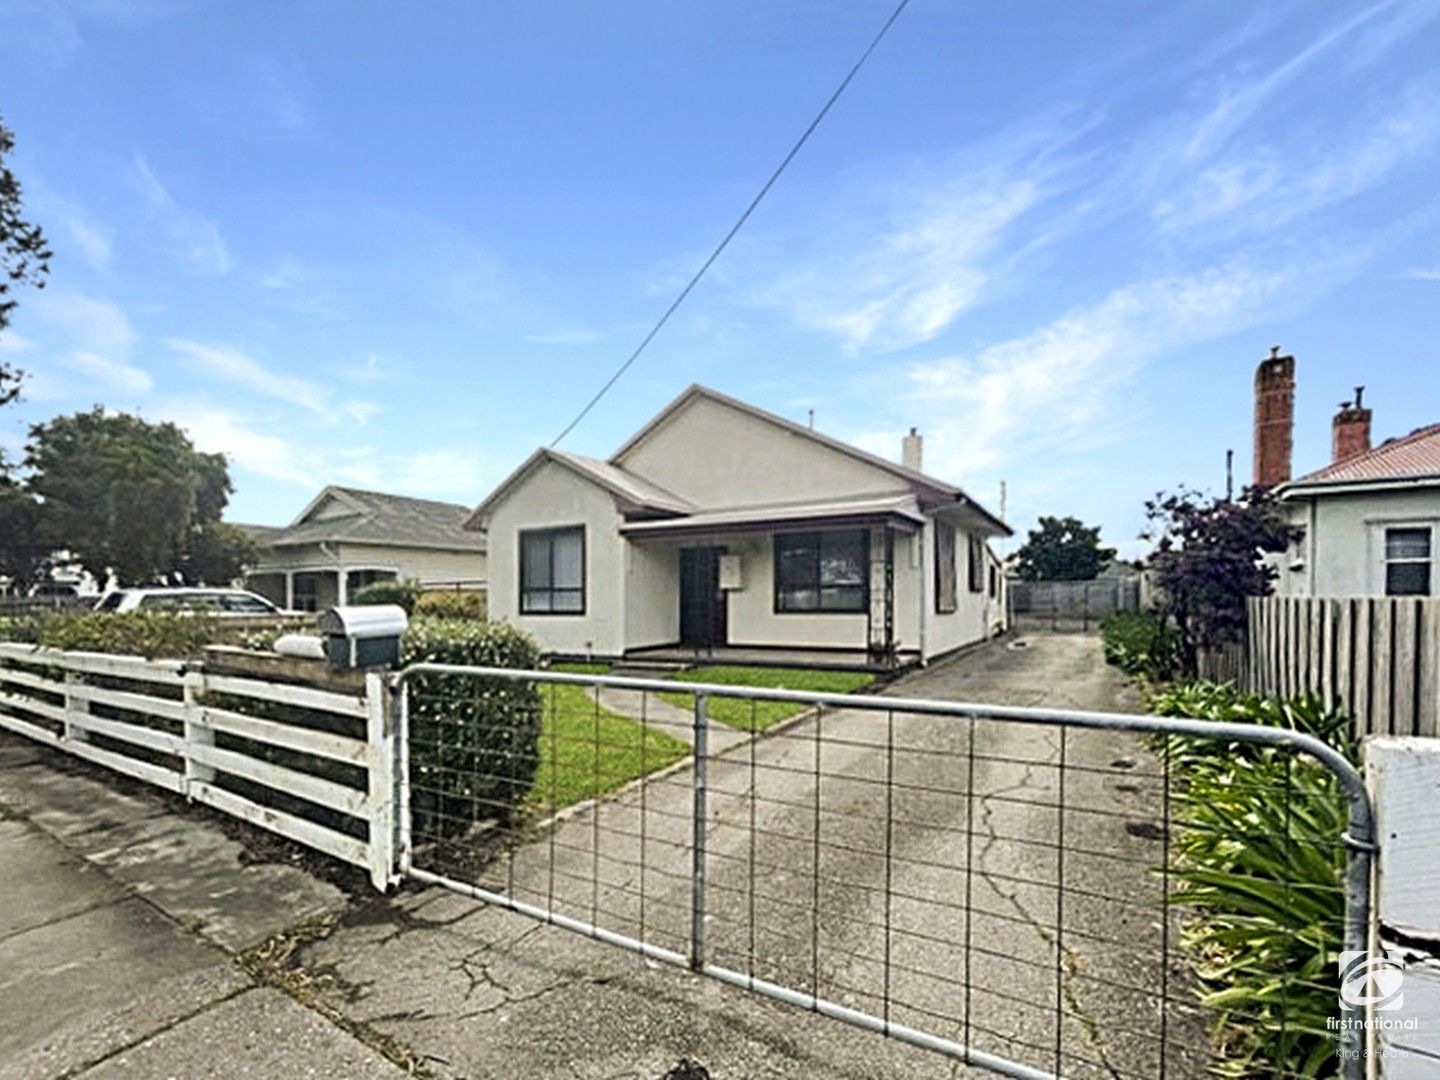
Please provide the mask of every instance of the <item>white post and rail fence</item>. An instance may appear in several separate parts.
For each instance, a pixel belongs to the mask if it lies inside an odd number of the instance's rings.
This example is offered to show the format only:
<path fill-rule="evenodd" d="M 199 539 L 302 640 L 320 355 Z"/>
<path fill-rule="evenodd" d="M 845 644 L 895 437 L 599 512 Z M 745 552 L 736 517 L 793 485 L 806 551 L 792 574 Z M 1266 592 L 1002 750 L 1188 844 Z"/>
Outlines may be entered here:
<path fill-rule="evenodd" d="M 396 747 L 383 675 L 374 672 L 357 678 L 350 693 L 232 673 L 225 665 L 40 649 L 30 645 L 0 642 L 0 727 L 186 797 L 365 869 L 376 887 L 383 890 L 393 881 Z"/>

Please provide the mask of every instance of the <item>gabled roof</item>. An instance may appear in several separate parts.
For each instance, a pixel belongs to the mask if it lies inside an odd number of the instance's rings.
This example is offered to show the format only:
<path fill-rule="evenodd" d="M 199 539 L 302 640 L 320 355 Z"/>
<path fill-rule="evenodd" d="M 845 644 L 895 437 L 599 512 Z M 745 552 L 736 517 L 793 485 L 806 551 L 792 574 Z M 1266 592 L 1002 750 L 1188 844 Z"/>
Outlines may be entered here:
<path fill-rule="evenodd" d="M 1003 535 L 1012 535 L 1012 530 L 957 486 L 868 452 L 805 426 L 699 384 L 692 384 L 622 445 L 610 458 L 610 465 L 622 466 L 625 456 L 694 400 L 702 398 L 719 403 L 856 460 L 885 471 L 943 501 L 964 502 Z"/>
<path fill-rule="evenodd" d="M 343 542 L 450 550 L 484 551 L 484 539 L 462 527 L 470 509 L 463 505 L 331 485 L 323 489 L 289 526 L 271 530 L 254 538 L 266 546 L 281 547 L 328 542 Z M 314 519 L 315 511 L 330 501 L 340 503 L 345 513 Z"/>
<path fill-rule="evenodd" d="M 1350 485 L 1414 484 L 1429 481 L 1440 483 L 1440 423 L 1416 430 L 1407 436 L 1390 440 L 1364 453 L 1313 472 L 1290 483 L 1282 491 L 1289 492 L 1299 489 L 1326 488 Z"/>
<path fill-rule="evenodd" d="M 688 501 L 613 464 L 551 448 L 539 448 L 508 477 L 466 518 L 464 528 L 471 530 L 482 530 L 494 506 L 538 467 L 548 462 L 556 464 L 610 492 L 621 504 L 623 513 L 668 516 L 687 514 L 696 508 Z"/>

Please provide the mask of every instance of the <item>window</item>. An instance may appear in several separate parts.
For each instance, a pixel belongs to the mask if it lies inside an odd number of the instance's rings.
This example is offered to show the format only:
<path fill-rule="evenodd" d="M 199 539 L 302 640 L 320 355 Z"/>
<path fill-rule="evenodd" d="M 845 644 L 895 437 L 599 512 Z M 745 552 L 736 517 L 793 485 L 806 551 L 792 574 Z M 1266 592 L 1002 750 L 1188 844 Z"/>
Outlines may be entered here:
<path fill-rule="evenodd" d="M 956 531 L 953 525 L 935 521 L 935 609 L 938 614 L 954 613 L 958 606 L 956 560 Z"/>
<path fill-rule="evenodd" d="M 863 530 L 841 532 L 786 534 L 775 537 L 775 611 L 782 613 L 815 612 L 865 612 L 868 605 L 868 533 Z"/>
<path fill-rule="evenodd" d="M 520 533 L 520 610 L 522 614 L 585 614 L 584 535 L 583 525 L 558 529 L 526 531 Z"/>
<path fill-rule="evenodd" d="M 309 612 L 318 610 L 319 574 L 307 573 L 294 573 L 293 580 L 292 607 L 296 610 Z"/>
<path fill-rule="evenodd" d="M 258 596 L 242 593 L 224 594 L 219 597 L 221 609 L 228 613 L 266 615 L 275 613 L 276 609 L 271 603 Z"/>
<path fill-rule="evenodd" d="M 382 581 L 394 581 L 397 577 L 396 573 L 388 570 L 368 569 L 352 570 L 348 572 L 347 587 L 349 595 L 353 597 L 356 592 L 372 584 Z"/>
<path fill-rule="evenodd" d="M 992 564 L 989 568 L 989 596 L 992 600 L 998 598 L 999 589 L 998 580 L 998 568 Z"/>
<path fill-rule="evenodd" d="M 119 591 L 115 591 L 106 595 L 99 603 L 95 609 L 99 611 L 113 611 L 118 609 L 126 596 L 125 592 Z"/>
<path fill-rule="evenodd" d="M 984 588 L 984 563 L 985 549 L 983 541 L 978 536 L 970 535 L 968 539 L 968 590 L 973 593 L 981 593 Z"/>
<path fill-rule="evenodd" d="M 1432 552 L 1432 536 L 1430 527 L 1404 527 L 1385 529 L 1385 584 L 1387 596 L 1431 596 Z"/>

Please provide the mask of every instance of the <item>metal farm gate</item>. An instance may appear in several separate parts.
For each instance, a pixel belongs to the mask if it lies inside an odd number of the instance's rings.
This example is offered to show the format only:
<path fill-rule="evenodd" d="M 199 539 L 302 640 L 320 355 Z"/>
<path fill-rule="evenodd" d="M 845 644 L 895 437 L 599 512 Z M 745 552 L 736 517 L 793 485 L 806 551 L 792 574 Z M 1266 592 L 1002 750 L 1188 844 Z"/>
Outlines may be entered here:
<path fill-rule="evenodd" d="M 400 746 L 399 863 L 404 874 L 782 1002 L 1011 1077 L 1089 1076 L 1132 1077 L 1201 1076 L 1213 1062 L 1212 1014 L 1200 1004 L 1182 940 L 1188 910 L 1175 903 L 1186 845 L 1219 828 L 1228 842 L 1285 848 L 1309 844 L 1345 874 L 1331 901 L 1344 904 L 1343 949 L 1366 950 L 1374 840 L 1369 799 L 1353 766 L 1321 741 L 1287 730 L 1242 724 L 704 684 L 606 675 L 416 664 L 393 676 L 396 726 Z M 1284 828 L 1198 813 L 1186 803 L 1178 763 L 1197 744 L 1225 752 L 1285 757 Z M 464 719 L 471 708 L 514 717 L 514 740 L 492 727 L 483 745 Z M 1340 1043 L 1345 1077 L 1365 1073 L 1358 1033 Z M 1307 988 L 1299 973 L 1278 973 L 1276 998 Z M 516 798 L 534 773 L 522 815 L 510 812 Z M 1313 831 L 1328 813 L 1340 832 Z M 1298 897 L 1313 884 L 1279 882 Z"/>

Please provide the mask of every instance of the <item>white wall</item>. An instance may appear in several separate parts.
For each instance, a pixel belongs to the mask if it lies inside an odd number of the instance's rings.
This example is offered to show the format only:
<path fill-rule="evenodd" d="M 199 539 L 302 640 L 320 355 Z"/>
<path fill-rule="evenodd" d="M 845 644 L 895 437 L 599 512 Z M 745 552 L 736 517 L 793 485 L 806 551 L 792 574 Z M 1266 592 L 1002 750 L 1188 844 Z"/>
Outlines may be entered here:
<path fill-rule="evenodd" d="M 773 503 L 821 500 L 908 490 L 905 482 L 884 470 L 855 459 L 727 405 L 703 397 L 694 399 L 624 457 L 621 463 L 627 469 L 705 508 L 765 505 Z"/>
<path fill-rule="evenodd" d="M 434 583 L 479 583 L 487 579 L 487 556 L 485 552 L 467 551 L 452 551 L 422 548 L 404 548 L 346 543 L 339 545 L 339 554 L 347 568 L 394 569 L 402 580 L 417 580 L 423 585 Z"/>
<path fill-rule="evenodd" d="M 986 582 L 982 579 L 980 592 L 971 592 L 969 586 L 968 562 L 969 534 L 957 524 L 955 549 L 957 594 L 957 604 L 954 613 L 940 614 L 935 609 L 936 582 L 934 544 L 934 526 L 932 518 L 925 524 L 923 541 L 924 547 L 926 594 L 924 611 L 926 620 L 925 659 L 929 659 L 975 642 L 986 640 L 988 631 Z"/>
<path fill-rule="evenodd" d="M 626 542 L 625 629 L 626 647 L 631 648 L 675 644 L 679 639 L 679 545 Z"/>
<path fill-rule="evenodd" d="M 1302 549 L 1271 561 L 1279 566 L 1276 593 L 1293 596 L 1384 596 L 1384 530 L 1388 525 L 1429 524 L 1434 530 L 1432 544 L 1440 546 L 1440 488 L 1426 489 L 1327 496 L 1313 501 L 1293 500 L 1286 504 L 1292 523 L 1307 530 Z M 1433 578 L 1440 585 L 1440 561 Z M 1299 570 L 1290 568 L 1296 560 L 1303 564 Z"/>
<path fill-rule="evenodd" d="M 625 592 L 626 568 L 625 543 L 618 531 L 621 519 L 610 494 L 561 466 L 547 460 L 510 491 L 493 510 L 487 531 L 489 562 L 489 612 L 493 619 L 507 622 L 533 635 L 546 651 L 571 655 L 621 656 L 625 647 Z M 519 530 L 582 525 L 585 529 L 585 615 L 520 615 L 519 611 Z"/>
<path fill-rule="evenodd" d="M 728 593 L 728 640 L 731 645 L 866 649 L 868 618 L 864 613 L 778 613 L 774 611 L 774 541 L 771 535 L 742 538 L 726 542 L 727 551 L 741 554 L 745 588 Z"/>

